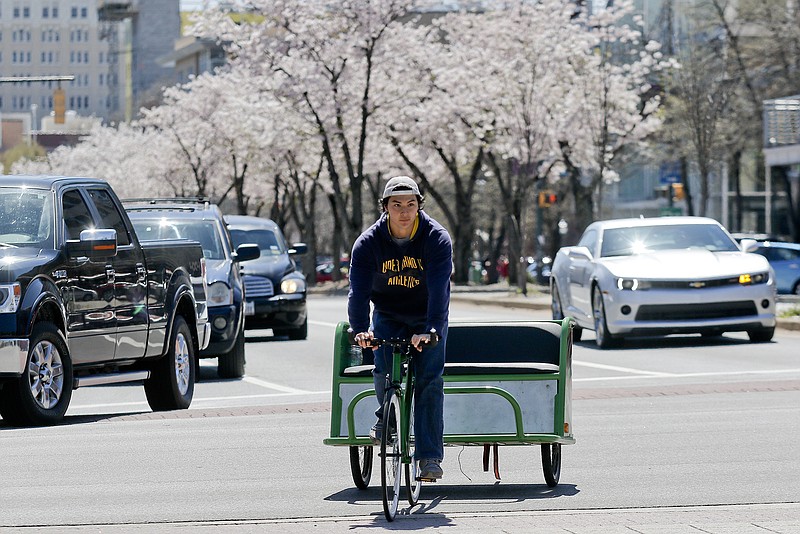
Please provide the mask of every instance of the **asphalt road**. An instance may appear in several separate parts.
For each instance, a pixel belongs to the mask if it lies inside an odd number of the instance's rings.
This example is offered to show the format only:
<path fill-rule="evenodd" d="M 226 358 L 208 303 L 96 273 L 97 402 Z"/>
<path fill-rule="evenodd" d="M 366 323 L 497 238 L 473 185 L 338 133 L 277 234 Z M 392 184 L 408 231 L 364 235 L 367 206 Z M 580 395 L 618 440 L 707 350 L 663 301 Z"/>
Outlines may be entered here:
<path fill-rule="evenodd" d="M 243 380 L 217 380 L 212 360 L 204 363 L 191 410 L 153 414 L 147 407 L 140 385 L 78 389 L 64 426 L 18 430 L 0 424 L 0 531 L 158 532 L 217 531 L 252 532 L 338 532 L 446 528 L 448 532 L 556 532 L 563 533 L 800 532 L 800 466 L 797 462 L 800 438 L 800 333 L 779 330 L 772 344 L 750 344 L 742 334 L 708 340 L 690 336 L 635 341 L 613 351 L 596 350 L 590 332 L 574 349 L 574 425 L 577 443 L 563 448 L 561 484 L 552 490 L 544 484 L 538 447 L 501 447 L 499 482 L 482 470 L 480 448 L 447 447 L 442 482 L 423 486 L 421 503 L 390 525 L 383 518 L 378 487 L 361 492 L 352 486 L 346 448 L 323 446 L 322 439 L 328 435 L 333 326 L 344 316 L 344 297 L 311 298 L 308 341 L 275 340 L 268 331 L 248 332 L 247 375 Z M 452 319 L 546 318 L 546 312 L 453 303 Z"/>

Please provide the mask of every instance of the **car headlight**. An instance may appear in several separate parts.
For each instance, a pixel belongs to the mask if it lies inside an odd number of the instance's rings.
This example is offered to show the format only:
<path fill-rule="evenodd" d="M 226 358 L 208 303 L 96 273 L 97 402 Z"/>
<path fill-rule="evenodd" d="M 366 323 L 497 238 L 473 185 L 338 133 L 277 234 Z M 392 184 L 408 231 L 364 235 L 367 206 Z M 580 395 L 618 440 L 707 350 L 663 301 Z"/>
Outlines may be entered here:
<path fill-rule="evenodd" d="M 739 283 L 742 285 L 751 285 L 767 283 L 769 280 L 769 273 L 743 274 L 739 276 Z"/>
<path fill-rule="evenodd" d="M 0 285 L 0 313 L 12 313 L 16 312 L 21 298 L 21 288 L 20 284 L 15 282 L 11 284 Z"/>
<path fill-rule="evenodd" d="M 648 281 L 635 278 L 617 278 L 617 286 L 619 290 L 628 290 L 632 291 L 649 289 L 651 286 L 650 282 Z"/>
<path fill-rule="evenodd" d="M 214 282 L 208 286 L 207 291 L 208 304 L 212 306 L 227 305 L 231 304 L 233 300 L 231 288 L 224 282 Z"/>
<path fill-rule="evenodd" d="M 287 294 L 291 294 L 295 293 L 304 292 L 306 288 L 306 285 L 304 280 L 297 278 L 286 278 L 281 283 L 281 289 L 282 293 Z"/>

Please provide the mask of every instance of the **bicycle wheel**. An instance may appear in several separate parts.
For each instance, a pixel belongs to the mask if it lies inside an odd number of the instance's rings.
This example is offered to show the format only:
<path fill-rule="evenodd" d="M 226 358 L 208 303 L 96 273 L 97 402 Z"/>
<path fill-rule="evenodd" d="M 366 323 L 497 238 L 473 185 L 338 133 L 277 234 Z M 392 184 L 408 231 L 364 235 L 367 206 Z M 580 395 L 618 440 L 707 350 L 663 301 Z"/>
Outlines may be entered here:
<path fill-rule="evenodd" d="M 414 400 L 413 391 L 408 393 L 411 395 L 410 410 L 408 421 L 409 427 L 406 439 L 406 446 L 411 462 L 405 465 L 406 489 L 408 502 L 412 506 L 416 505 L 418 501 L 421 489 L 422 481 L 418 479 L 419 472 L 418 463 L 414 457 L 415 451 L 414 430 Z"/>
<path fill-rule="evenodd" d="M 351 472 L 355 484 L 358 489 L 367 489 L 371 478 L 373 461 L 373 446 L 349 446 Z"/>
<path fill-rule="evenodd" d="M 561 464 L 561 445 L 556 443 L 551 444 L 541 444 L 542 458 L 542 463 L 545 479 L 548 487 L 554 487 L 559 483 Z"/>
<path fill-rule="evenodd" d="M 383 421 L 383 430 L 381 442 L 382 498 L 385 516 L 388 521 L 393 521 L 397 512 L 401 480 L 402 456 L 401 445 L 402 441 L 400 420 L 400 396 L 395 390 L 387 391 L 388 401 L 384 404 Z"/>

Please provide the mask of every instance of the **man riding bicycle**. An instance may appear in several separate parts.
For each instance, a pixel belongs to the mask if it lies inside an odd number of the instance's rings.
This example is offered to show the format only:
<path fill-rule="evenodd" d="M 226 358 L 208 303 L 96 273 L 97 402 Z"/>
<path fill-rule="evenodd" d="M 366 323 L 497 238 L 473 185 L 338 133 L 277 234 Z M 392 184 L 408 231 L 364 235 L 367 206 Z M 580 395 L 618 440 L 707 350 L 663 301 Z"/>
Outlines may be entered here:
<path fill-rule="evenodd" d="M 450 275 L 452 271 L 452 242 L 449 234 L 439 223 L 422 211 L 424 200 L 416 183 L 408 176 L 398 176 L 389 180 L 380 199 L 381 217 L 358 237 L 353 247 L 349 274 L 350 286 L 348 301 L 349 322 L 360 347 L 368 349 L 372 338 L 411 338 L 412 345 L 422 353 L 412 358 L 416 379 L 414 397 L 415 460 L 419 461 L 420 479 L 437 479 L 442 477 L 441 461 L 443 457 L 443 375 L 450 299 Z M 374 351 L 375 367 L 373 377 L 379 408 L 376 412 L 378 420 L 370 432 L 372 443 L 380 444 L 382 427 L 381 420 L 386 376 L 392 361 L 391 347 L 383 346 Z M 425 347 L 434 335 L 440 339 L 434 347 Z M 370 300 L 374 306 L 370 324 Z"/>

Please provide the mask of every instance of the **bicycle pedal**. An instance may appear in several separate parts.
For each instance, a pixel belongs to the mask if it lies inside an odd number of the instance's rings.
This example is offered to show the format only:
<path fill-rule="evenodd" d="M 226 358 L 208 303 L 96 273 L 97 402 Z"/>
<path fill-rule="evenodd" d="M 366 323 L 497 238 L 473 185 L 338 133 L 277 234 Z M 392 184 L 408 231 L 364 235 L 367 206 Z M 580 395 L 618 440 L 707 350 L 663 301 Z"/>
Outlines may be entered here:
<path fill-rule="evenodd" d="M 438 479 L 434 478 L 428 478 L 416 477 L 416 480 L 422 482 L 434 483 L 437 482 Z"/>

